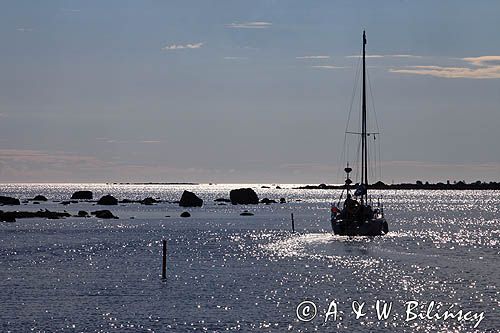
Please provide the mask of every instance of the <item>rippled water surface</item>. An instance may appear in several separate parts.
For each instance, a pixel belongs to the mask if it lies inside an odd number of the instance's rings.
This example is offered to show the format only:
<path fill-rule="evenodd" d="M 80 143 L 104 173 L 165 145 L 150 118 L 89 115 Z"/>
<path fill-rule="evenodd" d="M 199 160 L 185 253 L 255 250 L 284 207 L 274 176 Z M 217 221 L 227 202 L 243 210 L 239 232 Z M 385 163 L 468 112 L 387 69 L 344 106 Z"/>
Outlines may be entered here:
<path fill-rule="evenodd" d="M 252 185 L 261 198 L 287 198 L 287 203 L 252 206 L 217 205 L 214 198 L 229 197 L 229 190 L 242 185 L 161 185 L 43 184 L 7 185 L 0 185 L 2 194 L 26 199 L 41 193 L 50 199 L 45 203 L 2 207 L 3 210 L 66 210 L 73 214 L 81 210 L 91 211 L 104 208 L 87 202 L 62 206 L 58 201 L 68 199 L 75 190 L 91 189 L 96 197 L 110 193 L 120 199 L 138 199 L 151 196 L 170 201 L 178 200 L 184 189 L 192 190 L 205 200 L 203 208 L 190 208 L 191 218 L 180 218 L 181 208 L 171 202 L 151 206 L 129 204 L 110 207 L 120 219 L 68 218 L 62 220 L 20 219 L 14 223 L 0 223 L 0 332 L 56 332 L 61 331 L 92 332 L 277 331 L 364 332 L 401 331 L 498 332 L 500 328 L 499 309 L 500 193 L 496 191 L 381 191 L 373 195 L 383 195 L 390 233 L 384 237 L 366 238 L 346 238 L 332 235 L 329 229 L 329 203 L 338 196 L 339 191 L 317 190 L 293 190 L 291 185 L 282 185 L 283 190 Z M 465 321 L 421 318 L 406 322 L 405 302 L 414 300 L 420 305 L 414 312 L 424 314 L 432 300 L 436 302 L 434 313 L 469 311 L 473 314 L 484 313 L 484 319 L 474 328 L 478 320 Z M 296 307 L 305 300 L 316 304 L 316 316 L 309 322 L 297 320 Z M 377 300 L 394 303 L 388 320 L 377 320 L 375 305 Z M 168 239 L 167 281 L 161 281 L 161 239 Z M 351 307 L 354 301 L 364 303 L 365 316 L 356 319 Z M 325 315 L 331 303 L 337 306 L 337 318 Z M 290 213 L 295 215 L 296 234 L 290 232 Z M 311 307 L 298 313 L 304 319 L 314 311 Z M 255 216 L 239 216 L 244 209 L 254 212 Z"/>

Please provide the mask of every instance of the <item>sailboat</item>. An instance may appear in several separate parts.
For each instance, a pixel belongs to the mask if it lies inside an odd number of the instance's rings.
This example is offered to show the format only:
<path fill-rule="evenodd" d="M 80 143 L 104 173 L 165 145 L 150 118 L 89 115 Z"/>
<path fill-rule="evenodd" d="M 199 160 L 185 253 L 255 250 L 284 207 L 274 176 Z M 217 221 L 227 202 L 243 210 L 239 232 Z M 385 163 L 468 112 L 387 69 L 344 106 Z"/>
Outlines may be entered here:
<path fill-rule="evenodd" d="M 361 133 L 352 133 L 361 135 L 361 180 L 354 189 L 351 189 L 352 180 L 349 178 L 352 171 L 348 164 L 344 170 L 346 174 L 345 185 L 337 204 L 332 204 L 331 211 L 331 225 L 334 234 L 345 236 L 376 236 L 388 234 L 388 224 L 384 216 L 384 210 L 379 197 L 376 208 L 369 200 L 368 193 L 368 149 L 367 138 L 371 133 L 367 133 L 366 94 L 366 62 L 365 57 L 366 35 L 363 30 L 362 77 Z M 346 193 L 344 202 L 341 208 L 340 203 L 344 195 L 344 189 Z"/>

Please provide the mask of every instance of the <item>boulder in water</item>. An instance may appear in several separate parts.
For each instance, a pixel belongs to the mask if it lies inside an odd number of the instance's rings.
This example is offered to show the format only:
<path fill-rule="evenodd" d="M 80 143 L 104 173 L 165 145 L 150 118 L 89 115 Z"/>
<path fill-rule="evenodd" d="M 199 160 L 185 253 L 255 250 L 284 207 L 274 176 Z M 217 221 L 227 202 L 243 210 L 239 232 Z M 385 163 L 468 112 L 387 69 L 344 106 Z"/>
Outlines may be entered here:
<path fill-rule="evenodd" d="M 81 210 L 79 211 L 77 216 L 80 217 L 87 217 L 89 216 L 88 212 Z"/>
<path fill-rule="evenodd" d="M 268 205 L 272 203 L 276 203 L 276 201 L 271 199 L 265 198 L 261 200 L 260 199 L 260 203 L 262 203 Z"/>
<path fill-rule="evenodd" d="M 193 193 L 188 191 L 184 191 L 179 202 L 179 206 L 184 207 L 201 207 L 203 204 L 203 200 L 199 198 L 196 194 Z"/>
<path fill-rule="evenodd" d="M 31 200 L 36 201 L 45 201 L 49 200 L 44 196 L 42 195 L 38 195 L 36 196 Z"/>
<path fill-rule="evenodd" d="M 189 217 L 192 215 L 188 212 L 186 211 L 182 213 L 181 212 L 180 217 Z"/>
<path fill-rule="evenodd" d="M 92 200 L 93 198 L 93 194 L 91 191 L 85 191 L 87 190 L 82 191 L 77 191 L 72 194 L 71 199 L 80 200 Z"/>
<path fill-rule="evenodd" d="M 253 189 L 249 188 L 241 188 L 239 189 L 231 190 L 230 193 L 230 199 L 232 204 L 257 204 L 259 203 L 259 199 L 257 195 Z"/>
<path fill-rule="evenodd" d="M 114 197 L 110 195 L 105 195 L 98 200 L 97 204 L 100 205 L 116 205 L 118 204 L 118 200 Z"/>
<path fill-rule="evenodd" d="M 240 216 L 253 216 L 254 214 L 246 210 L 241 213 L 240 212 Z"/>
<path fill-rule="evenodd" d="M 20 203 L 19 199 L 11 197 L 4 196 L 0 196 L 0 204 L 7 205 L 20 205 Z"/>
<path fill-rule="evenodd" d="M 141 204 L 148 205 L 152 205 L 159 202 L 159 201 L 151 197 L 148 197 L 144 199 L 141 202 Z"/>
<path fill-rule="evenodd" d="M 113 215 L 109 210 L 99 210 L 97 211 L 91 212 L 91 214 L 96 216 L 97 218 L 106 219 L 110 219 L 115 218 L 113 219 L 118 219 L 118 217 Z"/>

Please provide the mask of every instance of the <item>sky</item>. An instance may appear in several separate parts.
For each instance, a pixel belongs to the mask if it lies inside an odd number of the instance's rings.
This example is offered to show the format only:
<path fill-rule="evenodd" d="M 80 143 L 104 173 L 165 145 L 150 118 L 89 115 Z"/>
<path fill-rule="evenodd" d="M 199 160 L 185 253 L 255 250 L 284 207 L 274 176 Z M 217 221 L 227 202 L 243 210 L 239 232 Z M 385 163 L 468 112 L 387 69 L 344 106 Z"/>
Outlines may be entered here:
<path fill-rule="evenodd" d="M 380 169 L 372 174 L 386 182 L 500 180 L 500 2 L 496 1 L 416 1 L 180 0 L 45 1 L 0 1 L 0 182 L 143 182 L 334 183 L 343 181 L 340 172 L 346 159 L 355 164 L 356 158 L 343 153 L 345 132 L 350 108 L 353 120 L 359 112 L 359 91 L 350 105 L 356 80 L 363 29 L 367 34 L 367 60 L 369 84 L 369 122 L 378 125 L 380 150 L 374 153 Z"/>

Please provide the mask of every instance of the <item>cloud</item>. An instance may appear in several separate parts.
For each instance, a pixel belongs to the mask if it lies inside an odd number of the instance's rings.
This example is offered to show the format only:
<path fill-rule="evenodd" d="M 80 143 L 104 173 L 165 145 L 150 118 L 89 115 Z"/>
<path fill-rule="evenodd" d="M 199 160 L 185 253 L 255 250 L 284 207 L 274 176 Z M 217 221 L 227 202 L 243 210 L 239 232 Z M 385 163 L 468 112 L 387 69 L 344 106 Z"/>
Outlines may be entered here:
<path fill-rule="evenodd" d="M 77 13 L 82 12 L 80 11 L 82 10 L 78 9 L 63 8 L 59 9 L 63 12 L 70 13 Z"/>
<path fill-rule="evenodd" d="M 227 57 L 223 57 L 223 59 L 228 60 L 245 60 L 249 58 L 247 57 L 231 56 L 225 56 Z"/>
<path fill-rule="evenodd" d="M 252 22 L 235 22 L 228 24 L 225 25 L 226 28 L 239 29 L 264 29 L 268 28 L 272 26 L 272 23 L 268 22 L 259 21 L 256 21 Z"/>
<path fill-rule="evenodd" d="M 28 165 L 31 167 L 35 168 L 39 166 L 44 167 L 57 168 L 63 166 L 67 166 L 71 167 L 78 166 L 82 168 L 92 168 L 105 166 L 108 164 L 92 156 L 86 156 L 75 153 L 60 151 L 27 150 L 25 149 L 0 149 L 0 161 L 3 165 L 6 163 L 11 163 L 15 165 L 26 167 Z"/>
<path fill-rule="evenodd" d="M 311 68 L 326 69 L 342 69 L 349 68 L 344 66 L 327 65 L 315 65 L 310 67 L 313 67 Z"/>
<path fill-rule="evenodd" d="M 327 55 L 310 55 L 308 56 L 299 56 L 295 58 L 297 59 L 328 59 L 331 57 Z"/>
<path fill-rule="evenodd" d="M 424 57 L 419 55 L 401 54 L 390 54 L 386 55 L 370 54 L 372 55 L 367 55 L 364 57 L 369 58 L 421 58 Z M 358 58 L 363 57 L 360 55 L 348 55 L 350 56 L 346 56 L 346 58 Z"/>
<path fill-rule="evenodd" d="M 30 32 L 34 30 L 30 28 L 20 27 L 16 29 L 16 31 L 23 32 Z"/>
<path fill-rule="evenodd" d="M 417 66 L 408 66 L 401 68 L 392 68 L 388 70 L 393 73 L 421 75 L 426 75 L 443 78 L 459 78 L 482 79 L 495 79 L 500 77 L 500 56 L 493 55 L 491 56 L 487 56 L 460 58 L 469 65 L 457 67 L 433 65 Z"/>
<path fill-rule="evenodd" d="M 111 144 L 155 144 L 162 143 L 162 141 L 158 140 L 151 139 L 147 140 L 118 140 L 110 138 L 104 137 L 99 137 L 95 139 L 100 142 Z"/>
<path fill-rule="evenodd" d="M 477 66 L 489 66 L 491 62 L 499 62 L 500 64 L 500 56 L 493 55 L 495 56 L 488 56 L 472 57 L 462 58 L 462 60 L 463 60 Z"/>
<path fill-rule="evenodd" d="M 171 50 L 192 49 L 198 49 L 202 47 L 205 43 L 203 42 L 199 42 L 197 43 L 191 43 L 183 45 L 179 44 L 174 44 L 165 46 L 160 49 L 166 51 Z"/>

